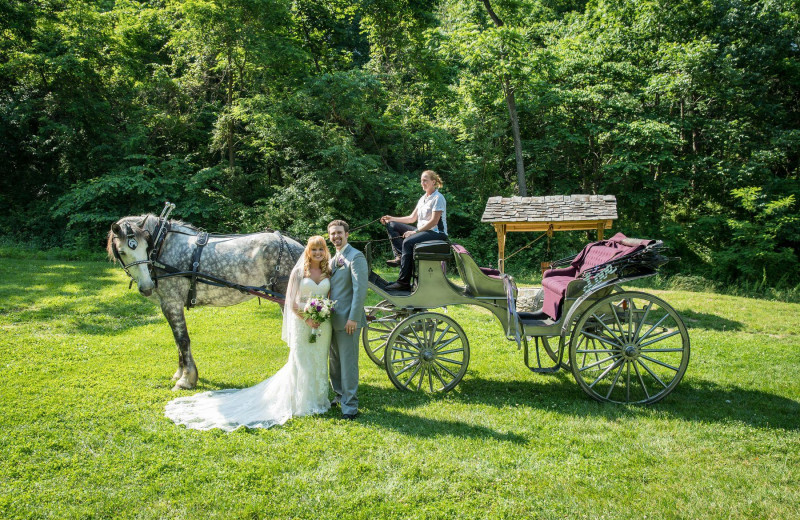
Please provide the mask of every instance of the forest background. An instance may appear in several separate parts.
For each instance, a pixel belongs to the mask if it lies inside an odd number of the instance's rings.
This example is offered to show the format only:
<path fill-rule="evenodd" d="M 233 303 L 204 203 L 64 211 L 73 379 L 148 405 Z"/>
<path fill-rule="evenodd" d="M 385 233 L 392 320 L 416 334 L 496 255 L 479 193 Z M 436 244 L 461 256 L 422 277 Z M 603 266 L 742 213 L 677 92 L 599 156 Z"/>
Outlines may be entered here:
<path fill-rule="evenodd" d="M 418 181 L 422 169 L 433 168 L 444 177 L 450 234 L 486 265 L 497 261 L 494 229 L 479 221 L 488 196 L 595 193 L 616 195 L 620 217 L 613 228 L 628 235 L 663 239 L 683 262 L 667 264 L 674 272 L 693 273 L 721 283 L 747 283 L 790 288 L 800 285 L 800 180 L 800 0 L 480 0 L 151 0 L 0 0 L 0 242 L 45 249 L 100 251 L 111 222 L 125 215 L 159 211 L 165 199 L 177 203 L 176 216 L 215 232 L 248 232 L 268 227 L 303 236 L 342 216 L 355 227 L 385 214 L 409 214 L 421 192 Z M 508 271 L 530 268 L 579 248 L 588 238 L 582 233 L 558 234 L 549 252 L 543 240 L 513 259 Z M 383 238 L 381 227 L 374 225 L 358 232 L 358 239 Z M 507 251 L 532 239 L 531 235 L 513 234 Z"/>

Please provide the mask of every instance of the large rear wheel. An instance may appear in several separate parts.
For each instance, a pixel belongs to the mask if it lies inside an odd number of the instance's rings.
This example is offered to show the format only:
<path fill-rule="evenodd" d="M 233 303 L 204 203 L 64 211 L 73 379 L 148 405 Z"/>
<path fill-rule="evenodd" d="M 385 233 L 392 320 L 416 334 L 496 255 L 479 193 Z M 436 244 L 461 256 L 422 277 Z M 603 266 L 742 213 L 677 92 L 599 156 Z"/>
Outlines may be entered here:
<path fill-rule="evenodd" d="M 600 299 L 585 311 L 578 320 L 571 336 L 569 358 L 574 377 L 584 391 L 598 401 L 631 404 L 651 404 L 663 399 L 678 385 L 685 373 L 690 358 L 690 339 L 684 323 L 672 307 L 658 297 L 641 292 L 623 291 Z"/>

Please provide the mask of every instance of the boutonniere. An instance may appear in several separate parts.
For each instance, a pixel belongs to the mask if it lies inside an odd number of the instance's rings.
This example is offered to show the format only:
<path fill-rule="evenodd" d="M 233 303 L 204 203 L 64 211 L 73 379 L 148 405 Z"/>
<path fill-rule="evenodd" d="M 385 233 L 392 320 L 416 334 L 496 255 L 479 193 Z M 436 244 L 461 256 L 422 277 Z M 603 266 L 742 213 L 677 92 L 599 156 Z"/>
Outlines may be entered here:
<path fill-rule="evenodd" d="M 345 266 L 345 261 L 343 257 L 344 256 L 339 256 L 335 263 L 337 270 L 340 269 Z"/>

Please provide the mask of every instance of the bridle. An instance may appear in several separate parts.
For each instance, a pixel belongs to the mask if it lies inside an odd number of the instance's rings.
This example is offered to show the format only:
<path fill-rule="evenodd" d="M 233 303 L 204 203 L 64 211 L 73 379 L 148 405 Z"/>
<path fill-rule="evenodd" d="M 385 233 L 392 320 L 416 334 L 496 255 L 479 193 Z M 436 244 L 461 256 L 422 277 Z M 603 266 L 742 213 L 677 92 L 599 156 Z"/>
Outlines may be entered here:
<path fill-rule="evenodd" d="M 156 261 L 160 253 L 160 250 L 169 227 L 168 219 L 169 215 L 175 207 L 175 204 L 166 201 L 164 208 L 160 214 L 158 223 L 155 232 L 156 236 L 155 241 L 149 231 L 143 229 L 147 236 L 147 258 L 126 264 L 123 260 L 116 246 L 116 242 L 112 242 L 112 251 L 115 257 L 131 280 L 129 284 L 129 289 L 136 280 L 132 275 L 128 269 L 134 266 L 145 264 L 154 283 L 157 283 L 157 278 L 153 270 L 153 265 Z M 125 236 L 128 248 L 132 250 L 136 250 L 139 244 L 135 233 L 129 224 L 125 224 Z"/>

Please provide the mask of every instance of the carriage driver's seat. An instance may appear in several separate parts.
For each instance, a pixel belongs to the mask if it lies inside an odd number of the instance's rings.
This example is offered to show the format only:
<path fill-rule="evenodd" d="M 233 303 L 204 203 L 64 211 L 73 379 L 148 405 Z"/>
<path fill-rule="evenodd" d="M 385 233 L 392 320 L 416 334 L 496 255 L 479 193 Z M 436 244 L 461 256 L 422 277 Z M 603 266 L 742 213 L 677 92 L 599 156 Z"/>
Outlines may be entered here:
<path fill-rule="evenodd" d="M 441 262 L 442 271 L 446 272 L 446 266 L 445 262 L 452 259 L 451 247 L 449 241 L 443 240 L 432 240 L 415 244 L 413 253 L 414 265 L 414 270 L 412 277 L 417 279 L 419 271 L 419 261 L 437 261 Z"/>

